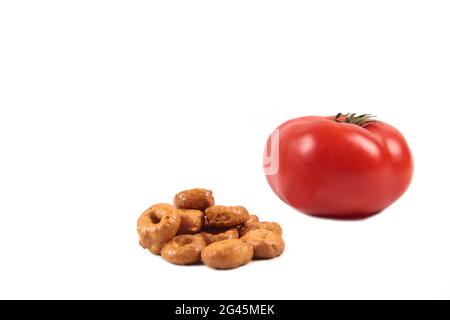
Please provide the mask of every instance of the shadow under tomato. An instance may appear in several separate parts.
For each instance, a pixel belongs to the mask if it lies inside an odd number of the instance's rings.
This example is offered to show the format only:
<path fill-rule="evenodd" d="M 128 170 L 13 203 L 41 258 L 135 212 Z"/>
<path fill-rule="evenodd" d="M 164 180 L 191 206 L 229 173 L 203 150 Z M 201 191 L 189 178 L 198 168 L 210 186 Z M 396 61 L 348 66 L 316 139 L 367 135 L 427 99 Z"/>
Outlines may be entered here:
<path fill-rule="evenodd" d="M 385 210 L 381 210 L 372 214 L 362 214 L 360 215 L 356 214 L 348 215 L 335 215 L 329 214 L 331 215 L 323 214 L 318 215 L 316 214 L 312 214 L 301 212 L 311 217 L 327 220 L 346 221 L 362 221 L 367 220 L 378 215 L 384 211 Z"/>

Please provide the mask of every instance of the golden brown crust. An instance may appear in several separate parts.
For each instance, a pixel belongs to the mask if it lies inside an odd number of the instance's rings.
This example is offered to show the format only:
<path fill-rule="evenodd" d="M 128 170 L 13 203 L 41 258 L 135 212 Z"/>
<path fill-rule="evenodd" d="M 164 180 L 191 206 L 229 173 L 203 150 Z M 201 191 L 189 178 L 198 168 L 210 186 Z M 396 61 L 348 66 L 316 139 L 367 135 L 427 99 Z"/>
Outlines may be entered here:
<path fill-rule="evenodd" d="M 189 209 L 205 211 L 209 207 L 214 205 L 214 199 L 212 191 L 205 189 L 198 188 L 182 191 L 175 195 L 174 200 L 174 205 L 179 209 Z"/>
<path fill-rule="evenodd" d="M 251 224 L 259 222 L 259 217 L 256 215 L 250 215 L 248 220 L 244 223 L 244 225 L 249 224 Z"/>
<path fill-rule="evenodd" d="M 237 229 L 230 229 L 226 230 L 220 229 L 214 229 L 208 228 L 208 229 L 199 233 L 208 245 L 215 242 L 231 239 L 238 239 L 239 237 L 239 233 Z"/>
<path fill-rule="evenodd" d="M 165 245 L 161 252 L 161 256 L 167 261 L 173 264 L 180 265 L 190 265 L 199 263 L 201 260 L 201 254 L 202 250 L 207 246 L 205 242 L 200 236 L 196 235 L 181 235 L 176 237 L 169 242 Z"/>
<path fill-rule="evenodd" d="M 242 226 L 239 230 L 240 237 L 244 236 L 250 231 L 259 229 L 263 229 L 271 231 L 280 235 L 282 235 L 282 229 L 280 225 L 278 223 L 274 222 L 257 222 L 253 223 L 247 223 Z"/>
<path fill-rule="evenodd" d="M 207 221 L 207 225 L 213 227 L 232 227 L 240 225 L 244 223 L 249 219 L 249 215 L 247 209 L 241 206 L 212 206 L 205 210 L 205 213 Z"/>
<path fill-rule="evenodd" d="M 142 247 L 155 254 L 160 254 L 162 247 L 175 236 L 180 226 L 181 220 L 177 210 L 172 205 L 163 203 L 161 204 L 156 204 L 145 211 L 138 220 L 137 229 L 139 236 L 139 241 Z"/>
<path fill-rule="evenodd" d="M 257 229 L 248 232 L 245 236 L 243 236 L 240 240 L 251 245 L 254 251 L 254 258 L 269 259 L 279 256 L 284 251 L 285 245 L 284 241 L 280 235 L 272 231 L 264 229 Z"/>
<path fill-rule="evenodd" d="M 259 222 L 259 217 L 255 215 L 250 215 L 248 220 L 241 225 L 238 229 L 240 235 L 241 237 L 241 232 L 245 232 L 245 230 L 249 230 L 250 226 L 254 224 Z"/>
<path fill-rule="evenodd" d="M 181 219 L 181 223 L 177 235 L 189 234 L 195 234 L 201 231 L 204 225 L 204 214 L 202 211 L 198 210 L 178 209 L 179 214 Z"/>
<path fill-rule="evenodd" d="M 208 266 L 215 269 L 230 269 L 237 268 L 246 264 L 252 260 L 253 256 L 253 247 L 249 244 L 247 244 L 242 241 L 238 239 L 231 239 L 213 243 L 208 246 L 202 251 L 201 258 L 204 263 Z"/>

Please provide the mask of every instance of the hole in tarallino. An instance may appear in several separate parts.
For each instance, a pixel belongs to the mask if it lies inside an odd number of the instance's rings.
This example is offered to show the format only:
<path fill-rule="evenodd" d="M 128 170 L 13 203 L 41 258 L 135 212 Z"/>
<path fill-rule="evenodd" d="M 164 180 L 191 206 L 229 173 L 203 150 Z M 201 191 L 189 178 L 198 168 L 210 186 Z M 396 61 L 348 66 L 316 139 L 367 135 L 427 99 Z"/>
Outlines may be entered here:
<path fill-rule="evenodd" d="M 151 213 L 150 216 L 151 221 L 153 224 L 157 224 L 160 223 L 161 219 L 162 218 L 154 213 Z"/>

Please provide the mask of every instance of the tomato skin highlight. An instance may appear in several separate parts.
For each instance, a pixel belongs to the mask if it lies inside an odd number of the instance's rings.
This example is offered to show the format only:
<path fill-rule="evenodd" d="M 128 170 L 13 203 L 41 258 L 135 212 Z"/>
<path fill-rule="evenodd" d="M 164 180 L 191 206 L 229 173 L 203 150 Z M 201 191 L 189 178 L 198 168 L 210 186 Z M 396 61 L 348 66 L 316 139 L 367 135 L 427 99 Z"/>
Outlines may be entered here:
<path fill-rule="evenodd" d="M 284 202 L 302 212 L 318 217 L 340 219 L 362 219 L 377 214 L 392 204 L 402 196 L 410 184 L 413 174 L 413 158 L 405 138 L 397 129 L 380 121 L 372 121 L 363 126 L 335 121 L 335 117 L 320 117 L 315 116 L 292 119 L 281 125 L 276 130 L 279 136 L 278 161 L 278 171 L 266 175 L 269 184 L 273 190 Z M 264 154 L 269 154 L 273 143 L 269 137 Z"/>

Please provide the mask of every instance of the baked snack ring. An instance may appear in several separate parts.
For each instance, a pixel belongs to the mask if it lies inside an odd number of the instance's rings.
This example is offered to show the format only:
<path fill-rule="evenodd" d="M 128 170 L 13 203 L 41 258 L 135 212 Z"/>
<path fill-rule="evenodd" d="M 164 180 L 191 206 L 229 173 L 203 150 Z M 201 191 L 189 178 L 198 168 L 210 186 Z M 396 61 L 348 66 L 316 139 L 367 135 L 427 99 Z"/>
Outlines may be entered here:
<path fill-rule="evenodd" d="M 161 252 L 161 256 L 167 261 L 173 264 L 180 265 L 190 265 L 198 263 L 201 261 L 201 254 L 202 250 L 206 247 L 206 244 L 202 237 L 198 235 L 181 235 L 176 237 L 166 244 L 163 248 Z"/>
<path fill-rule="evenodd" d="M 247 209 L 241 206 L 224 206 L 219 205 L 215 206 L 212 206 L 205 210 L 205 213 L 207 221 L 207 225 L 211 227 L 232 227 L 240 225 L 247 221 L 250 217 Z"/>
<path fill-rule="evenodd" d="M 177 235 L 191 234 L 195 234 L 201 231 L 204 225 L 204 213 L 199 210 L 177 209 L 181 219 L 181 223 Z"/>
<path fill-rule="evenodd" d="M 138 220 L 137 227 L 141 246 L 146 249 L 155 254 L 160 254 L 163 247 L 167 242 L 174 238 L 180 226 L 181 219 L 176 208 L 169 204 L 164 203 L 160 204 L 156 204 L 145 211 Z"/>
<path fill-rule="evenodd" d="M 280 235 L 272 231 L 265 229 L 257 229 L 249 231 L 245 236 L 243 236 L 240 240 L 251 245 L 254 251 L 254 258 L 267 259 L 275 258 L 283 253 L 285 247 L 285 243 Z"/>
<path fill-rule="evenodd" d="M 252 223 L 247 223 L 242 226 L 239 230 L 240 237 L 244 236 L 250 231 L 258 229 L 263 229 L 271 231 L 280 235 L 280 237 L 283 233 L 281 226 L 278 223 L 274 222 L 256 222 Z"/>
<path fill-rule="evenodd" d="M 204 263 L 208 266 L 215 269 L 230 269 L 237 268 L 246 264 L 252 260 L 253 256 L 253 247 L 249 244 L 245 243 L 238 239 L 230 239 L 213 243 L 208 246 L 202 251 L 201 258 Z"/>
<path fill-rule="evenodd" d="M 193 189 L 182 191 L 175 195 L 174 200 L 174 205 L 179 209 L 188 209 L 199 210 L 203 211 L 214 204 L 214 199 L 212 191 L 210 190 L 199 188 L 195 188 L 197 189 Z"/>

